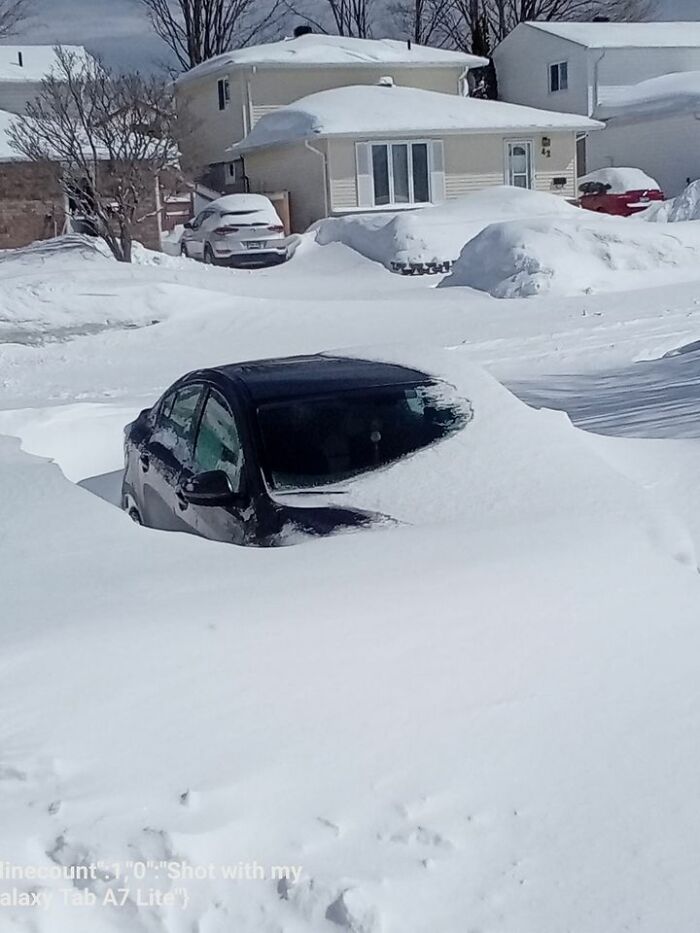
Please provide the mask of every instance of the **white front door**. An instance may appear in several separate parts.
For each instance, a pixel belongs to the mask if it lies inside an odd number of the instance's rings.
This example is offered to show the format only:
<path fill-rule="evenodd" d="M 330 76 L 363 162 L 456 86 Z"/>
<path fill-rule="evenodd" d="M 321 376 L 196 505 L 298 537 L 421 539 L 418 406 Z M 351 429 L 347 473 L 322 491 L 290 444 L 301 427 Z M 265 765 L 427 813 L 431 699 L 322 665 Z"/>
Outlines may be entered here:
<path fill-rule="evenodd" d="M 506 180 L 509 185 L 529 189 L 533 188 L 533 148 L 531 140 L 513 140 L 506 143 Z"/>

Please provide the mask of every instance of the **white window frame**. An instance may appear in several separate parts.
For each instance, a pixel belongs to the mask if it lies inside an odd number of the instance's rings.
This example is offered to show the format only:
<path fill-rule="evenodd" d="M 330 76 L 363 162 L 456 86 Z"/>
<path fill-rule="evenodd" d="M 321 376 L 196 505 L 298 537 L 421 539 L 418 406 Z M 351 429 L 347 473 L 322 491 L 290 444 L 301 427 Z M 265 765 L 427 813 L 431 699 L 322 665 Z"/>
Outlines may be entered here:
<path fill-rule="evenodd" d="M 372 201 L 374 207 L 383 209 L 404 208 L 411 206 L 425 206 L 433 203 L 432 177 L 433 167 L 432 140 L 422 138 L 408 139 L 368 140 L 370 148 L 369 153 L 372 187 Z M 387 161 L 389 180 L 389 191 L 390 199 L 387 204 L 377 205 L 374 184 L 373 149 L 376 146 L 384 146 L 389 148 L 393 145 L 406 145 L 409 194 L 409 202 L 395 202 L 394 194 L 393 159 L 390 158 L 390 152 L 387 152 Z M 426 145 L 427 155 L 427 163 L 428 201 L 415 201 L 414 196 L 413 163 L 412 145 L 421 144 Z"/>
<path fill-rule="evenodd" d="M 568 75 L 568 60 L 561 60 L 548 64 L 547 73 L 548 91 L 551 94 L 569 90 Z M 555 89 L 552 82 L 552 69 L 557 68 L 557 73 L 558 87 Z M 566 66 L 566 79 L 565 86 L 562 86 L 561 74 L 562 66 Z"/>
<path fill-rule="evenodd" d="M 217 82 L 217 99 L 219 111 L 227 110 L 231 99 L 230 86 L 230 80 L 228 76 L 220 78 Z"/>
<path fill-rule="evenodd" d="M 507 185 L 513 185 L 513 180 L 514 174 L 511 170 L 511 148 L 518 145 L 525 146 L 527 153 L 527 162 L 528 166 L 527 175 L 527 190 L 533 190 L 535 185 L 534 140 L 531 138 L 510 138 L 504 140 L 504 180 Z"/>

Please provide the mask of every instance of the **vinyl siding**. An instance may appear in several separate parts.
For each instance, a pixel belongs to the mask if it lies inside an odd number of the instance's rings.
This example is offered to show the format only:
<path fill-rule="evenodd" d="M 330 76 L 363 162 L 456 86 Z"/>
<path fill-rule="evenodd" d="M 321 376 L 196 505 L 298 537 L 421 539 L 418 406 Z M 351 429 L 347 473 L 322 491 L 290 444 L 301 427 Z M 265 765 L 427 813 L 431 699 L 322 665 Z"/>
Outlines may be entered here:
<path fill-rule="evenodd" d="M 329 140 L 329 165 L 331 208 L 332 212 L 342 212 L 357 208 L 358 204 L 355 145 L 354 140 Z"/>
<path fill-rule="evenodd" d="M 267 194 L 285 191 L 289 193 L 291 225 L 293 232 L 303 232 L 312 223 L 325 216 L 325 183 L 322 158 L 300 144 L 295 144 L 248 153 L 244 159 L 251 192 Z M 321 150 L 324 141 L 318 141 L 315 145 Z"/>
<path fill-rule="evenodd" d="M 227 161 L 226 149 L 244 136 L 244 102 L 245 86 L 237 73 L 230 76 L 230 101 L 225 110 L 219 110 L 218 99 L 218 77 L 212 77 L 177 89 L 178 113 L 184 117 L 183 124 L 189 129 L 179 141 L 185 158 L 196 166 L 200 166 Z"/>
<path fill-rule="evenodd" d="M 318 66 L 306 69 L 296 68 L 267 68 L 258 65 L 256 73 L 250 75 L 251 97 L 254 111 L 268 112 L 272 109 L 291 103 L 305 96 L 324 90 L 356 85 L 374 85 L 384 76 L 391 76 L 397 85 L 455 94 L 459 92 L 459 80 L 463 70 L 462 66 L 437 68 L 425 67 L 408 68 L 389 64 L 376 66 L 343 68 Z"/>

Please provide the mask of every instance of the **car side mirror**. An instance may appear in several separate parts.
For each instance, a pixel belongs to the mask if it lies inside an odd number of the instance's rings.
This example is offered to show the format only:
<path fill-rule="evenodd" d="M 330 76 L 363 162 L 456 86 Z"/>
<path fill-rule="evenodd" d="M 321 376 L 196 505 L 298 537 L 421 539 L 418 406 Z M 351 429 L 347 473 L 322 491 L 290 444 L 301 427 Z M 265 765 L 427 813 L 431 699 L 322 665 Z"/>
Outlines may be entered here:
<path fill-rule="evenodd" d="M 193 229 L 193 222 L 194 221 L 190 220 L 186 222 L 183 224 L 184 229 L 190 230 Z"/>
<path fill-rule="evenodd" d="M 185 481 L 181 491 L 184 498 L 190 504 L 201 506 L 226 506 L 232 504 L 236 498 L 231 486 L 229 476 L 222 470 L 214 470 L 198 474 Z"/>

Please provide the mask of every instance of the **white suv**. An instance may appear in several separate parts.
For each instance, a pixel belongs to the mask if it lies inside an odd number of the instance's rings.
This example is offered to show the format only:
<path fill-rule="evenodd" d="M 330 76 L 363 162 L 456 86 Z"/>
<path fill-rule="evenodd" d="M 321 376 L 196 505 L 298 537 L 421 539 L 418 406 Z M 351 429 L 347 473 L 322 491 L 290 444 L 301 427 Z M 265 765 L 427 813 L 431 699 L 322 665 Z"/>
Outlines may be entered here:
<path fill-rule="evenodd" d="M 261 265 L 283 262 L 288 258 L 287 240 L 282 222 L 270 200 L 266 196 L 255 194 L 235 194 L 222 197 L 210 203 L 191 221 L 185 225 L 181 241 L 181 254 L 210 264 L 245 265 Z"/>

